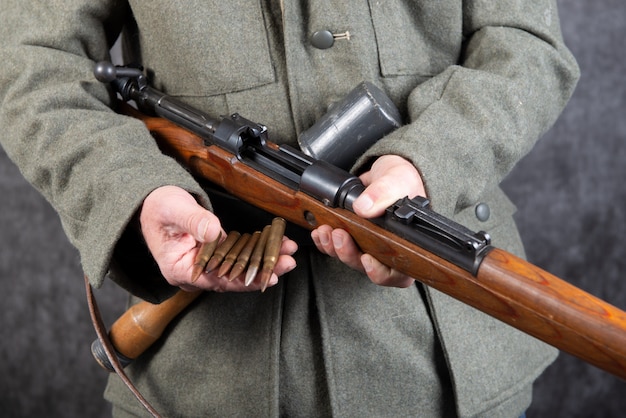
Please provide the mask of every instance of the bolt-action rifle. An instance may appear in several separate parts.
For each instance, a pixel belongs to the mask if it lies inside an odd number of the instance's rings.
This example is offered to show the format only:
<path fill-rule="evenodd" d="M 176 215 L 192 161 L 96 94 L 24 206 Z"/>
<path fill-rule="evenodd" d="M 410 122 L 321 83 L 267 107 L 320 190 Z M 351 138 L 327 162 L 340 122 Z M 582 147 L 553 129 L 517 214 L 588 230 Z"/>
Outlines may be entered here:
<path fill-rule="evenodd" d="M 287 146 L 279 146 L 268 140 L 266 127 L 237 115 L 215 118 L 180 102 L 148 86 L 140 69 L 98 63 L 95 72 L 98 79 L 112 84 L 124 101 L 134 101 L 140 109 L 154 116 L 125 107 L 127 113 L 144 121 L 164 153 L 174 157 L 200 179 L 207 180 L 246 202 L 309 230 L 325 224 L 348 231 L 360 248 L 387 265 L 580 359 L 626 380 L 626 313 L 520 258 L 491 245 L 489 236 L 482 232 L 475 233 L 430 209 L 425 198 L 403 199 L 390 207 L 382 217 L 367 220 L 359 217 L 352 211 L 352 203 L 365 188 L 360 180 L 342 169 Z"/>

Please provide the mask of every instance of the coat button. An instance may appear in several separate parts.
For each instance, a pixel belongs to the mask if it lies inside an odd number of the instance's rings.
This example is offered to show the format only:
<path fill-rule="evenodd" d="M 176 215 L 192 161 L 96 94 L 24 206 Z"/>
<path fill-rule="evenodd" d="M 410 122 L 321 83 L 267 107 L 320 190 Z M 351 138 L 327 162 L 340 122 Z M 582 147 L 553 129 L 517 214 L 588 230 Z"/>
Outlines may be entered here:
<path fill-rule="evenodd" d="M 478 220 L 482 221 L 480 222 L 485 222 L 489 219 L 490 215 L 490 208 L 488 204 L 484 203 L 480 203 L 476 205 L 475 210 L 475 214 Z"/>
<path fill-rule="evenodd" d="M 335 38 L 332 32 L 325 30 L 320 31 L 316 31 L 311 37 L 311 43 L 315 48 L 322 49 L 327 49 L 333 46 Z"/>

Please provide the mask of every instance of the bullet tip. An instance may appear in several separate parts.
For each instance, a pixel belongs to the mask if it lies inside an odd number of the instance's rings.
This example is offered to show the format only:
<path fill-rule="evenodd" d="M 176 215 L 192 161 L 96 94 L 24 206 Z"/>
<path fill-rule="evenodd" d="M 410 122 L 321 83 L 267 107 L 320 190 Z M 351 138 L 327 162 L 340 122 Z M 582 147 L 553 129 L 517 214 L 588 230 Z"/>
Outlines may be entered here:
<path fill-rule="evenodd" d="M 268 285 L 273 272 L 273 269 L 263 269 L 261 275 L 261 284 L 262 282 L 261 292 L 265 291 Z"/>
<path fill-rule="evenodd" d="M 193 267 L 191 275 L 191 283 L 192 283 L 196 282 L 201 275 L 204 269 L 204 266 L 196 264 Z"/>
<path fill-rule="evenodd" d="M 244 281 L 245 286 L 249 286 L 254 280 L 257 274 L 258 268 L 254 267 L 250 267 L 247 272 L 245 279 L 245 283 Z"/>

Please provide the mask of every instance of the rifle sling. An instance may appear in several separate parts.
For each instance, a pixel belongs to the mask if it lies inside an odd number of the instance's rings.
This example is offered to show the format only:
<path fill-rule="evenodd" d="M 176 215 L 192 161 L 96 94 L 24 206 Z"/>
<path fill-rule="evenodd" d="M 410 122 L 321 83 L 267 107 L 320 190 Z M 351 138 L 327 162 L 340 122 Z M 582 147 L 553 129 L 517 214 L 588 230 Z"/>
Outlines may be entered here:
<path fill-rule="evenodd" d="M 153 417 L 160 418 L 160 415 L 143 396 L 131 381 L 125 373 L 115 353 L 115 350 L 111 342 L 107 331 L 102 319 L 101 314 L 90 283 L 85 275 L 85 281 L 87 301 L 92 322 L 98 338 L 101 343 L 103 348 L 110 363 L 119 377 L 142 405 Z"/>

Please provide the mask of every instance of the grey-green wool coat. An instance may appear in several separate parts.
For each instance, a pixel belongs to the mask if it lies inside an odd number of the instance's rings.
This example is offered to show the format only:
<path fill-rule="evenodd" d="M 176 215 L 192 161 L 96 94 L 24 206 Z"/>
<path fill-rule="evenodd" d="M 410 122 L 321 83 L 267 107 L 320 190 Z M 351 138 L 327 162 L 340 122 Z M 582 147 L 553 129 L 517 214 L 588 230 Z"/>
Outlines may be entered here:
<path fill-rule="evenodd" d="M 268 126 L 272 141 L 295 144 L 295 137 L 359 82 L 366 79 L 383 88 L 400 108 L 407 124 L 370 148 L 354 170 L 363 169 L 373 157 L 389 153 L 402 155 L 418 166 L 435 209 L 475 230 L 487 230 L 497 246 L 523 254 L 512 219 L 513 207 L 497 186 L 554 121 L 570 97 L 578 76 L 577 66 L 562 41 L 555 0 L 453 0 L 169 1 L 73 0 L 55 1 L 1 0 L 0 23 L 0 120 L 2 145 L 27 178 L 55 207 L 71 242 L 79 249 L 85 273 L 97 287 L 108 274 L 137 297 L 159 301 L 173 293 L 148 260 L 138 256 L 146 248 L 127 226 L 146 195 L 159 186 L 172 183 L 191 191 L 210 209 L 210 199 L 185 170 L 161 154 L 141 123 L 111 112 L 112 94 L 91 75 L 94 61 L 108 59 L 110 46 L 133 13 L 137 27 L 128 31 L 138 61 L 155 73 L 154 86 L 214 115 L 236 112 Z M 275 416 L 279 415 L 392 416 L 440 416 L 452 412 L 463 416 L 516 417 L 529 405 L 532 382 L 555 357 L 555 350 L 434 290 L 382 288 L 304 245 L 297 254 L 299 267 L 264 294 L 206 294 L 171 325 L 163 339 L 128 370 L 140 388 L 165 416 Z M 118 414 L 141 414 L 142 410 L 113 376 L 106 393 Z M 350 34 L 349 39 L 337 39 L 330 49 L 317 49 L 310 42 L 311 34 L 319 30 Z M 488 203 L 492 216 L 484 223 L 473 213 L 478 203 Z"/>

